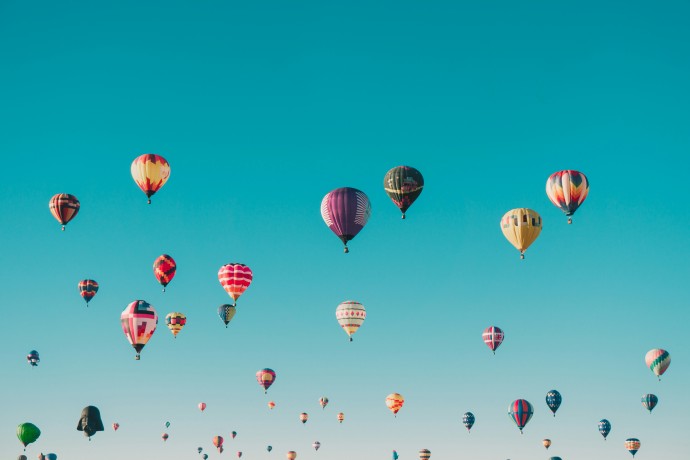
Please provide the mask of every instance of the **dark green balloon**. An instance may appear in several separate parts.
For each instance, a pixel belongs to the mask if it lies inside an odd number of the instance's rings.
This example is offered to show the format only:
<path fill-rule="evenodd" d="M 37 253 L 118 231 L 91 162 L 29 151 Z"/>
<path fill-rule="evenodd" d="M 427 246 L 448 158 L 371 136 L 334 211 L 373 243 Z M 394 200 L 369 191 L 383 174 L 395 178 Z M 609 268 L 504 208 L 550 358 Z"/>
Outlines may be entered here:
<path fill-rule="evenodd" d="M 20 441 L 25 447 L 29 444 L 35 442 L 39 437 L 41 433 L 40 429 L 32 423 L 27 422 L 20 424 L 17 428 L 17 436 Z"/>

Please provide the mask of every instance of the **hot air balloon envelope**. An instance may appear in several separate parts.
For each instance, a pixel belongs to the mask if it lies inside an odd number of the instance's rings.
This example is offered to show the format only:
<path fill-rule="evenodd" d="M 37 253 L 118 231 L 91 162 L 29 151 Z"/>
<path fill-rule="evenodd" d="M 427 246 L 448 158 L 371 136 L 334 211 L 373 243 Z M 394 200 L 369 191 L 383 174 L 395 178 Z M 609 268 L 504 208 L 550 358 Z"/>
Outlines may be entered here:
<path fill-rule="evenodd" d="M 387 194 L 401 211 L 403 220 L 407 210 L 422 192 L 424 184 L 422 174 L 414 168 L 407 166 L 398 166 L 388 171 L 384 178 L 384 189 Z"/>
<path fill-rule="evenodd" d="M 134 180 L 141 190 L 147 195 L 149 205 L 151 202 L 151 197 L 168 181 L 170 174 L 170 165 L 162 156 L 154 154 L 143 154 L 136 158 L 131 165 L 131 174 Z"/>
<path fill-rule="evenodd" d="M 101 418 L 99 409 L 94 406 L 87 406 L 82 411 L 77 427 L 77 431 L 83 431 L 85 436 L 90 437 L 94 435 L 99 431 L 104 431 L 104 427 Z"/>
<path fill-rule="evenodd" d="M 371 214 L 371 205 L 369 199 L 362 191 L 348 187 L 342 187 L 334 190 L 325 195 L 321 203 L 321 214 L 324 221 L 329 228 L 340 238 L 344 245 L 344 252 L 350 252 L 346 244 L 355 237 L 366 224 Z"/>
<path fill-rule="evenodd" d="M 521 257 L 524 260 L 524 254 L 528 247 L 536 240 L 540 233 L 542 228 L 542 220 L 540 216 L 536 211 L 526 208 L 517 208 L 509 211 L 502 217 L 500 225 L 504 235 L 513 246 L 520 251 Z"/>

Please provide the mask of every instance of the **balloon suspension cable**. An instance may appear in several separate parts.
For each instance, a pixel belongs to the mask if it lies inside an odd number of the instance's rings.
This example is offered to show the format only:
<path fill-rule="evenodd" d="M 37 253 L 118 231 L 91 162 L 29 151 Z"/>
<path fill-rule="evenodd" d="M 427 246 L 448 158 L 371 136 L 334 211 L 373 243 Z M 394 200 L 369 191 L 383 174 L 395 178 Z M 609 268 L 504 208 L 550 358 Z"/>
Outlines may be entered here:
<path fill-rule="evenodd" d="M 569 217 L 568 220 L 568 224 L 572 224 L 572 217 Z"/>

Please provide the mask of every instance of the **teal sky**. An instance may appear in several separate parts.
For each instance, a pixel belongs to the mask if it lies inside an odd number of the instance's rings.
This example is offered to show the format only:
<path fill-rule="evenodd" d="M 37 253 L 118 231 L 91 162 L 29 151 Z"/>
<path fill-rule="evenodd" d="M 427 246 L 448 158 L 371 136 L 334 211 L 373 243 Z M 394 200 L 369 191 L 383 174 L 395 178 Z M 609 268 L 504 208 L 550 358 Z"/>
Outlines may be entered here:
<path fill-rule="evenodd" d="M 14 458 L 23 452 L 14 429 L 29 420 L 44 432 L 26 451 L 29 459 L 50 451 L 67 460 L 191 459 L 202 446 L 210 458 L 281 459 L 293 449 L 301 460 L 386 460 L 394 448 L 406 460 L 427 447 L 433 459 L 526 460 L 556 456 L 569 459 L 630 459 L 622 444 L 628 436 L 641 439 L 640 459 L 686 460 L 690 349 L 687 345 L 689 278 L 685 174 L 690 166 L 690 6 L 687 2 L 541 1 L 444 2 L 180 1 L 61 2 L 0 0 L 0 189 L 5 211 L 1 220 L 0 457 Z M 323 195 L 343 185 L 362 189 L 371 199 L 373 215 L 346 254 L 319 215 Z M 591 181 L 590 194 L 570 225 L 543 190 L 550 173 L 571 168 L 584 172 Z M 134 299 L 147 299 L 159 313 L 159 327 L 138 362 L 119 325 L 120 312 Z M 514 207 L 533 207 L 544 219 L 544 231 L 522 260 L 498 228 L 502 214 Z M 382 188 L 385 171 L 403 163 L 423 172 L 426 187 L 404 221 Z M 217 306 L 230 300 L 216 279 L 219 267 L 232 261 L 250 265 L 255 276 L 227 330 L 216 315 Z M 171 164 L 171 178 L 149 206 L 128 172 L 132 159 L 145 152 L 162 154 Z M 350 344 L 335 320 L 335 306 L 348 298 L 364 303 L 369 316 Z M 82 210 L 63 233 L 47 208 L 51 195 L 64 192 L 78 196 Z M 75 428 L 83 406 L 98 405 L 107 429 L 88 442 Z M 178 273 L 164 294 L 152 275 L 153 260 L 165 252 L 177 260 Z M 506 414 L 509 403 L 520 397 L 532 402 L 536 412 L 522 436 Z M 645 352 L 658 347 L 669 350 L 673 362 L 660 383 L 644 364 Z M 481 340 L 481 331 L 492 324 L 503 328 L 507 338 L 494 357 Z M 162 320 L 172 310 L 187 314 L 188 324 L 175 341 Z M 101 288 L 87 309 L 76 288 L 83 278 L 97 279 Z M 276 382 L 265 396 L 253 374 L 265 366 L 277 371 Z M 383 402 L 390 392 L 401 392 L 407 402 L 395 419 Z M 554 419 L 543 400 L 548 390 L 559 389 L 564 401 Z M 639 402 L 644 393 L 656 393 L 660 403 L 650 416 Z M 614 427 L 605 443 L 596 429 L 602 417 Z M 40 351 L 42 362 L 33 369 L 24 360 L 31 348 Z M 478 419 L 469 435 L 460 421 L 467 410 Z M 215 434 L 227 438 L 222 457 L 210 443 Z M 324 411 L 317 404 L 322 395 L 332 401 Z M 543 437 L 553 440 L 548 452 L 540 445 Z M 300 411 L 311 415 L 306 425 L 299 423 Z"/>

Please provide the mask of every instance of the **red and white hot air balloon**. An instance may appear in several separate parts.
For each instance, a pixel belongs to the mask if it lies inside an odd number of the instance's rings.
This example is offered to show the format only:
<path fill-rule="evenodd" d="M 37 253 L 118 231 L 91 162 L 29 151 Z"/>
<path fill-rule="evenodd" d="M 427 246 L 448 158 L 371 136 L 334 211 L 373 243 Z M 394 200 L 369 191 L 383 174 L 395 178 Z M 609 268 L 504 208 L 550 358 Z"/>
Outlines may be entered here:
<path fill-rule="evenodd" d="M 231 263 L 225 265 L 220 268 L 218 274 L 219 282 L 228 294 L 234 300 L 233 306 L 236 306 L 236 301 L 245 291 L 251 283 L 253 278 L 253 274 L 250 268 L 244 264 L 236 263 Z"/>

